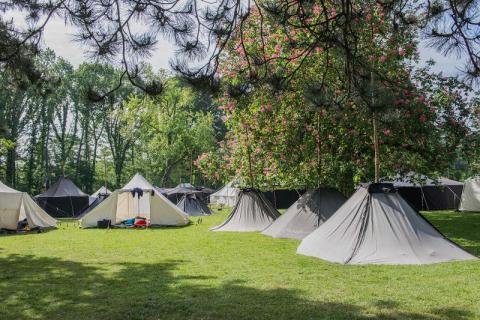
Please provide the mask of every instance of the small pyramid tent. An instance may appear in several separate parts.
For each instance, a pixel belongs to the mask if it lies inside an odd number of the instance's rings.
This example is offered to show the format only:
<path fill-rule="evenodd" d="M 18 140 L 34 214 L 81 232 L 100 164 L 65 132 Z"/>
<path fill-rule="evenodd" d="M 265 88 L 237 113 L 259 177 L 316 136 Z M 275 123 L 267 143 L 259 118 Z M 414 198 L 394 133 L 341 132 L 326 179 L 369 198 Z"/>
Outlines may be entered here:
<path fill-rule="evenodd" d="M 330 188 L 318 188 L 313 190 L 308 191 L 283 214 L 273 223 L 261 233 L 277 238 L 281 238 L 302 239 L 312 232 L 316 229 L 334 214 L 337 209 L 347 200 L 338 190 Z"/>
<path fill-rule="evenodd" d="M 14 230 L 18 230 L 18 223 L 26 218 L 26 220 L 30 229 L 41 229 L 52 228 L 56 226 L 56 220 L 50 216 L 32 200 L 32 198 L 26 193 L 18 191 L 7 186 L 0 182 L 0 229 Z"/>
<path fill-rule="evenodd" d="M 111 191 L 107 188 L 104 186 L 102 186 L 95 192 L 91 195 L 89 197 L 89 209 L 91 209 L 91 206 L 95 204 L 96 203 L 97 204 L 107 198 L 111 193 Z"/>
<path fill-rule="evenodd" d="M 279 212 L 275 209 L 269 201 L 265 198 L 261 192 L 255 189 L 244 189 L 240 191 L 238 200 L 233 210 L 225 222 L 222 225 L 209 229 L 213 231 L 237 231 L 241 232 L 256 231 L 262 231 L 272 223 L 276 219 L 280 216 Z"/>
<path fill-rule="evenodd" d="M 96 227 L 98 221 L 105 220 L 110 220 L 113 225 L 121 223 L 122 221 L 140 216 L 149 219 L 152 226 L 174 226 L 189 224 L 188 215 L 172 203 L 154 188 L 144 177 L 137 173 L 123 188 L 115 191 L 106 199 L 84 216 L 81 220 L 81 226 L 85 228 Z"/>
<path fill-rule="evenodd" d="M 392 185 L 383 182 L 361 186 L 348 201 L 328 220 L 303 240 L 298 248 L 297 253 L 320 258 L 328 261 L 346 264 L 425 264 L 459 260 L 470 260 L 476 258 L 446 238 L 404 200 Z"/>
<path fill-rule="evenodd" d="M 90 200 L 88 195 L 84 193 L 67 177 L 63 176 L 58 180 L 44 193 L 36 196 L 35 198 L 40 206 L 53 217 L 75 217 L 85 210 L 90 205 Z"/>
<path fill-rule="evenodd" d="M 458 210 L 468 212 L 480 212 L 480 176 L 476 176 L 478 177 L 473 177 L 465 180 L 463 191 L 461 197 L 461 201 Z"/>
<path fill-rule="evenodd" d="M 197 195 L 198 194 L 192 193 L 194 194 L 185 194 L 182 198 L 177 205 L 180 209 L 186 213 L 191 216 L 199 216 L 210 215 L 211 213 L 210 209 L 208 207 Z"/>
<path fill-rule="evenodd" d="M 210 203 L 212 204 L 223 205 L 231 207 L 233 207 L 236 203 L 238 199 L 238 195 L 240 190 L 237 188 L 233 187 L 233 180 L 226 185 L 222 188 L 216 192 L 210 195 Z"/>
<path fill-rule="evenodd" d="M 101 196 L 110 195 L 112 193 L 109 189 L 104 186 L 102 186 L 95 192 L 90 196 L 96 198 L 97 198 Z"/>

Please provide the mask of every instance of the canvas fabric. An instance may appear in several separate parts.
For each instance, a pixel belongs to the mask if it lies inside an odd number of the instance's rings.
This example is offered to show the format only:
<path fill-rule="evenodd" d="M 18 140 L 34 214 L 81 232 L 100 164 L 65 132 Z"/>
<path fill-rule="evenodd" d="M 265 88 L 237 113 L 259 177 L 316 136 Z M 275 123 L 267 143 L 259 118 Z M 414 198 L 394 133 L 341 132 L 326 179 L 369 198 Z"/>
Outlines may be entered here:
<path fill-rule="evenodd" d="M 394 190 L 392 184 L 389 192 L 374 192 L 372 188 L 375 184 L 360 187 L 348 201 L 328 220 L 303 240 L 298 248 L 297 253 L 343 264 L 425 264 L 461 260 L 471 260 L 476 258 L 445 237 L 417 212 Z"/>

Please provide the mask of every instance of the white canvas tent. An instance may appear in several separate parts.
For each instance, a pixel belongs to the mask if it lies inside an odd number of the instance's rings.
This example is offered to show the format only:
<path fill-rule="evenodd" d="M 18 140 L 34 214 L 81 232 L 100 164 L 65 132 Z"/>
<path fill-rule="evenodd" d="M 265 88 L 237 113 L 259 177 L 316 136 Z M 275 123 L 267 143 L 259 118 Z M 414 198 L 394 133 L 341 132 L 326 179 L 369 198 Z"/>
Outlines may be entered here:
<path fill-rule="evenodd" d="M 0 229 L 17 230 L 18 222 L 25 219 L 27 220 L 28 225 L 31 229 L 38 228 L 42 229 L 55 227 L 57 221 L 50 216 L 34 202 L 32 198 L 26 193 L 18 191 L 7 186 L 0 182 Z"/>
<path fill-rule="evenodd" d="M 110 220 L 113 225 L 118 224 L 125 220 L 139 216 L 149 219 L 152 226 L 172 226 L 185 225 L 189 223 L 188 215 L 182 211 L 154 188 L 144 177 L 137 173 L 123 188 L 115 191 L 106 199 L 81 219 L 81 226 L 85 228 L 97 226 L 97 222 L 104 219 Z"/>
<path fill-rule="evenodd" d="M 231 181 L 226 185 L 218 191 L 210 195 L 210 203 L 212 204 L 223 205 L 227 206 L 232 207 L 237 203 L 239 191 L 241 191 L 237 188 L 233 187 L 234 181 Z"/>
<path fill-rule="evenodd" d="M 90 196 L 96 198 L 102 195 L 110 195 L 112 193 L 109 189 L 104 186 L 102 186 L 94 193 Z"/>
<path fill-rule="evenodd" d="M 97 200 L 100 198 L 102 198 L 102 200 L 112 193 L 109 189 L 104 186 L 102 186 L 95 192 L 91 195 L 89 197 L 89 205 L 91 205 Z"/>
<path fill-rule="evenodd" d="M 328 261 L 346 264 L 425 264 L 459 260 L 471 260 L 477 258 L 464 250 L 443 235 L 405 201 L 390 183 L 362 185 L 343 206 L 339 208 L 333 216 L 303 240 L 298 248 L 297 253 L 320 258 Z"/>
<path fill-rule="evenodd" d="M 476 176 L 478 177 L 473 177 L 465 180 L 464 187 L 462 192 L 461 201 L 458 209 L 459 211 L 476 212 L 480 212 L 480 176 Z"/>

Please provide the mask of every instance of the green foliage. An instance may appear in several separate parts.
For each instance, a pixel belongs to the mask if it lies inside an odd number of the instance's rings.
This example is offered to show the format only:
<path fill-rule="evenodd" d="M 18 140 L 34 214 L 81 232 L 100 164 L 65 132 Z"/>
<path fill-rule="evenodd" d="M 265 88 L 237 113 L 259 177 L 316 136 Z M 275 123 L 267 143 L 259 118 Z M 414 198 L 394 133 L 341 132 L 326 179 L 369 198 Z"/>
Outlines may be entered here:
<path fill-rule="evenodd" d="M 241 177 L 245 184 L 267 189 L 273 186 L 293 187 L 323 184 L 336 186 L 348 194 L 359 181 L 371 181 L 374 177 L 373 157 L 374 153 L 372 119 L 376 119 L 379 138 L 380 174 L 385 177 L 414 171 L 434 177 L 446 173 L 453 163 L 459 150 L 467 147 L 472 130 L 470 125 L 472 106 L 468 98 L 472 92 L 470 88 L 457 79 L 431 74 L 425 69 L 416 71 L 412 66 L 418 63 L 414 27 L 399 28 L 384 16 L 387 11 L 380 4 L 366 3 L 364 8 L 369 14 L 358 18 L 355 23 L 358 55 L 363 65 L 351 65 L 350 57 L 338 49 L 319 46 L 312 34 L 314 30 L 300 27 L 302 23 L 285 25 L 266 14 L 261 17 L 254 11 L 246 21 L 241 33 L 232 39 L 221 63 L 225 95 L 218 100 L 226 115 L 226 123 L 231 131 L 221 149 L 204 155 L 197 161 L 201 170 L 209 176 L 221 167 L 219 180 L 227 180 L 233 176 Z M 313 29 L 317 27 L 314 22 L 341 11 L 334 2 L 329 2 L 330 7 L 312 4 L 320 14 L 308 16 Z M 354 80 L 346 77 L 344 70 L 356 67 Z M 257 41 L 261 34 L 266 43 Z"/>
<path fill-rule="evenodd" d="M 170 185 L 181 182 L 181 178 L 194 183 L 193 161 L 201 153 L 212 150 L 216 144 L 213 114 L 198 109 L 196 92 L 187 87 L 183 87 L 177 79 L 171 78 L 165 85 L 165 93 L 158 99 L 131 97 L 124 105 L 122 111 L 122 117 L 128 124 L 127 128 L 135 137 L 136 158 L 133 168 L 141 170 L 154 181 L 160 185 Z M 189 174 L 178 177 L 178 170 L 189 173 Z"/>
<path fill-rule="evenodd" d="M 154 72 L 149 65 L 143 66 L 142 77 L 137 81 L 166 83 L 163 89 L 163 95 L 152 100 L 144 99 L 144 92 L 127 81 L 121 82 L 122 72 L 110 66 L 96 63 L 84 63 L 76 69 L 63 59 L 56 56 L 52 50 L 46 50 L 36 57 L 36 68 L 42 76 L 51 80 L 41 86 L 33 85 L 20 89 L 15 83 L 11 84 L 7 73 L 0 76 L 0 132 L 11 144 L 3 144 L 0 166 L 0 178 L 13 187 L 33 193 L 41 192 L 47 180 L 54 181 L 62 174 L 70 176 L 82 190 L 91 193 L 106 182 L 110 188 L 119 187 L 137 171 L 141 171 L 158 184 L 172 184 L 198 176 L 191 164 L 200 153 L 211 149 L 217 138 L 223 138 L 224 127 L 218 125 L 219 113 L 208 95 L 197 92 L 178 79 L 173 78 L 165 71 Z M 141 101 L 147 103 L 144 108 L 136 109 L 135 104 Z"/>

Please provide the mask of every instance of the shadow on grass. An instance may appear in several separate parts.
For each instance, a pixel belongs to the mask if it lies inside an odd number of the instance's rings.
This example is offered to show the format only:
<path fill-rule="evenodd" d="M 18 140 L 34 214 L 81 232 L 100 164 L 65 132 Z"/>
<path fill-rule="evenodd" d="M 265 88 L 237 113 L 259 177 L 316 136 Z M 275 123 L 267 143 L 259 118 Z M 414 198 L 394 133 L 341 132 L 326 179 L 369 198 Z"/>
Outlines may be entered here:
<path fill-rule="evenodd" d="M 438 211 L 440 212 L 427 212 L 426 215 L 429 221 L 433 224 L 446 236 L 456 242 L 468 251 L 476 256 L 480 256 L 480 213 L 460 213 L 444 212 Z"/>
<path fill-rule="evenodd" d="M 48 228 L 44 229 L 39 229 L 27 231 L 23 231 L 5 230 L 0 230 L 0 238 L 4 237 L 17 236 L 24 236 L 33 235 L 50 232 L 57 230 L 57 228 Z"/>
<path fill-rule="evenodd" d="M 187 275 L 179 275 L 178 270 L 185 261 L 169 261 L 153 264 L 124 263 L 124 264 L 92 265 L 53 258 L 11 255 L 0 259 L 0 319 L 210 319 L 421 319 L 468 319 L 473 316 L 469 312 L 450 308 L 439 310 L 431 310 L 430 314 L 407 313 L 399 310 L 400 305 L 396 301 L 381 300 L 374 307 L 375 313 L 362 307 L 349 304 L 308 300 L 299 291 L 279 288 L 262 290 L 246 286 L 241 280 L 216 285 L 212 283 L 215 279 L 196 274 L 194 269 Z"/>

